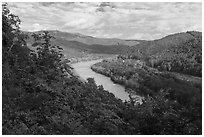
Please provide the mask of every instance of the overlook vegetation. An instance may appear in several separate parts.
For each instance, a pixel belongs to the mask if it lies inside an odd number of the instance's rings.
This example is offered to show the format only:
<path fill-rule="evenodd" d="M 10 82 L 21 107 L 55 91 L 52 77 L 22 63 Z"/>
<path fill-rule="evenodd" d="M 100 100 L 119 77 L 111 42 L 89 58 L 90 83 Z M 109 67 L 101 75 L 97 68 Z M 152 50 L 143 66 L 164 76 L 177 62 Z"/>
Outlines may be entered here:
<path fill-rule="evenodd" d="M 64 57 L 62 47 L 51 42 L 53 38 L 48 31 L 32 34 L 33 40 L 30 44 L 34 49 L 30 49 L 27 42 L 28 38 L 27 34 L 21 31 L 19 26 L 21 22 L 18 16 L 11 14 L 5 2 L 2 5 L 2 133 L 5 135 L 15 135 L 30 134 L 34 135 L 53 134 L 57 135 L 80 134 L 126 134 L 124 135 L 140 134 L 202 134 L 202 113 L 201 90 L 199 84 L 188 84 L 182 81 L 184 85 L 178 88 L 181 90 L 191 87 L 187 92 L 187 96 L 184 92 L 169 92 L 169 89 L 164 89 L 159 87 L 154 89 L 156 94 L 146 97 L 141 105 L 134 104 L 133 101 L 127 102 L 123 102 L 112 94 L 95 84 L 94 79 L 89 78 L 87 82 L 82 82 L 73 75 L 70 66 L 67 64 L 68 60 Z M 130 79 L 133 72 L 129 71 L 127 75 Z M 145 84 L 149 79 L 146 79 L 143 84 L 147 87 Z M 159 74 L 155 79 L 161 77 Z M 142 94 L 143 89 L 140 91 Z"/>

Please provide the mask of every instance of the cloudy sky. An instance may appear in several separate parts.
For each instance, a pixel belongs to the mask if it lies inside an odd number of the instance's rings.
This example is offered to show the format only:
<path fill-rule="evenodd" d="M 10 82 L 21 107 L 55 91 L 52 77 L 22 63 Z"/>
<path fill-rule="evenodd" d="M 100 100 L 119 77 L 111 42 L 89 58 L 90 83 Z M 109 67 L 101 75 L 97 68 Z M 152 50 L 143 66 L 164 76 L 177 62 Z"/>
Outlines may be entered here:
<path fill-rule="evenodd" d="M 61 3 L 32 3 L 8 3 L 10 11 L 14 14 L 18 15 L 22 21 L 21 25 L 21 29 L 26 31 L 49 30 L 58 30 L 62 31 L 69 32 L 79 33 L 92 36 L 107 38 L 137 39 L 144 39 L 148 40 L 157 39 L 170 34 L 180 32 L 184 32 L 188 30 L 193 30 L 202 31 L 202 3 L 138 3 L 139 2 L 131 3 L 125 3 L 127 2 L 119 3 L 73 3 L 69 2 L 65 3 L 59 2 Z"/>

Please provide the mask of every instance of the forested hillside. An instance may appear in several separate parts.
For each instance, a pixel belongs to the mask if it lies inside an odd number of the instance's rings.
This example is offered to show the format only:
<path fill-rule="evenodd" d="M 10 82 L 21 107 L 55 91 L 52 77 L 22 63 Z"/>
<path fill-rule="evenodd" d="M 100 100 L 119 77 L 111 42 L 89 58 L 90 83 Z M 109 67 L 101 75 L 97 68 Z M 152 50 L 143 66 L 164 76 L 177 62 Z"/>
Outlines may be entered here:
<path fill-rule="evenodd" d="M 185 102 L 180 102 L 179 98 L 184 98 L 182 93 L 177 96 L 173 94 L 169 94 L 167 89 L 157 90 L 157 95 L 146 97 L 141 105 L 135 104 L 133 99 L 129 102 L 123 102 L 107 91 L 104 90 L 102 86 L 97 86 L 93 79 L 89 78 L 87 82 L 82 82 L 73 75 L 70 67 L 67 63 L 67 59 L 63 55 L 62 49 L 59 45 L 55 45 L 50 41 L 54 38 L 47 31 L 36 34 L 31 34 L 34 40 L 31 44 L 36 50 L 28 48 L 27 40 L 28 36 L 20 30 L 20 20 L 18 16 L 11 14 L 7 6 L 4 2 L 2 5 L 2 133 L 5 135 L 20 135 L 24 134 L 33 135 L 56 135 L 101 134 L 99 135 L 108 134 L 132 135 L 151 134 L 202 134 L 202 123 L 201 91 L 196 89 L 195 96 L 188 98 L 185 95 L 184 99 L 190 99 Z"/>
<path fill-rule="evenodd" d="M 202 77 L 202 33 L 200 32 L 193 31 L 189 31 L 185 33 L 172 34 L 161 39 L 152 41 L 144 42 L 134 47 L 131 47 L 127 54 L 123 55 L 123 58 L 137 59 L 145 61 L 147 65 L 157 68 L 160 70 L 176 72 Z"/>

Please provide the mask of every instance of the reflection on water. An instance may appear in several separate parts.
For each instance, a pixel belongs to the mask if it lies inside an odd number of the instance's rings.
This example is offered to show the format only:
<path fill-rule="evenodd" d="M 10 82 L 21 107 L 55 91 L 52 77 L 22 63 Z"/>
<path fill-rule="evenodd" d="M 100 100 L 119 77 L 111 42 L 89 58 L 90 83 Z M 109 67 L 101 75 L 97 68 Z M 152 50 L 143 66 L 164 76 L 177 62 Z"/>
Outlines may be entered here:
<path fill-rule="evenodd" d="M 125 87 L 118 84 L 113 83 L 110 78 L 103 75 L 97 73 L 91 70 L 91 65 L 92 65 L 98 62 L 102 61 L 102 59 L 98 60 L 96 60 L 83 62 L 79 62 L 74 64 L 72 64 L 72 66 L 74 69 L 77 75 L 81 76 L 79 77 L 85 80 L 90 77 L 90 78 L 94 78 L 95 81 L 97 85 L 102 85 L 105 90 L 107 90 L 112 93 L 118 98 L 119 98 L 124 101 L 126 100 L 127 102 L 129 99 L 129 95 L 126 91 L 125 93 Z"/>

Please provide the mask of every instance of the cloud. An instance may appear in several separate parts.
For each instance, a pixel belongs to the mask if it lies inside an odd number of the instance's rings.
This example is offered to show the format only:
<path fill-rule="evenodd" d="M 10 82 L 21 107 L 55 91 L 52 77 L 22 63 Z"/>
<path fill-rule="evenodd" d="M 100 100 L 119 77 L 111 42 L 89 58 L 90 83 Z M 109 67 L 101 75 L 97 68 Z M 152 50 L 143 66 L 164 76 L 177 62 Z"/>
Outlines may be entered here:
<path fill-rule="evenodd" d="M 72 27 L 76 27 L 77 25 L 77 27 L 86 23 L 88 21 L 85 19 L 79 19 L 77 20 L 76 20 L 66 23 L 65 26 Z"/>
<path fill-rule="evenodd" d="M 30 3 L 21 3 L 8 3 L 10 8 L 11 12 L 19 16 L 22 22 L 21 27 L 23 30 L 32 31 L 43 29 L 57 29 L 62 31 L 82 33 L 82 34 L 100 37 L 110 37 L 143 39 L 147 39 L 147 40 L 160 38 L 170 34 L 190 30 L 195 30 L 202 31 L 202 3 L 194 3 L 190 2 L 180 3 L 168 3 L 132 2 L 104 2 L 100 3 L 88 2 L 76 2 L 78 3 L 70 2 L 50 2 L 36 3 L 38 2 Z"/>
<path fill-rule="evenodd" d="M 117 38 L 123 35 L 122 33 L 114 33 L 112 34 L 102 34 L 101 37 L 108 38 Z"/>
<path fill-rule="evenodd" d="M 38 24 L 39 23 L 35 23 L 32 25 L 33 29 L 32 30 L 36 31 L 45 30 L 45 27 Z"/>

